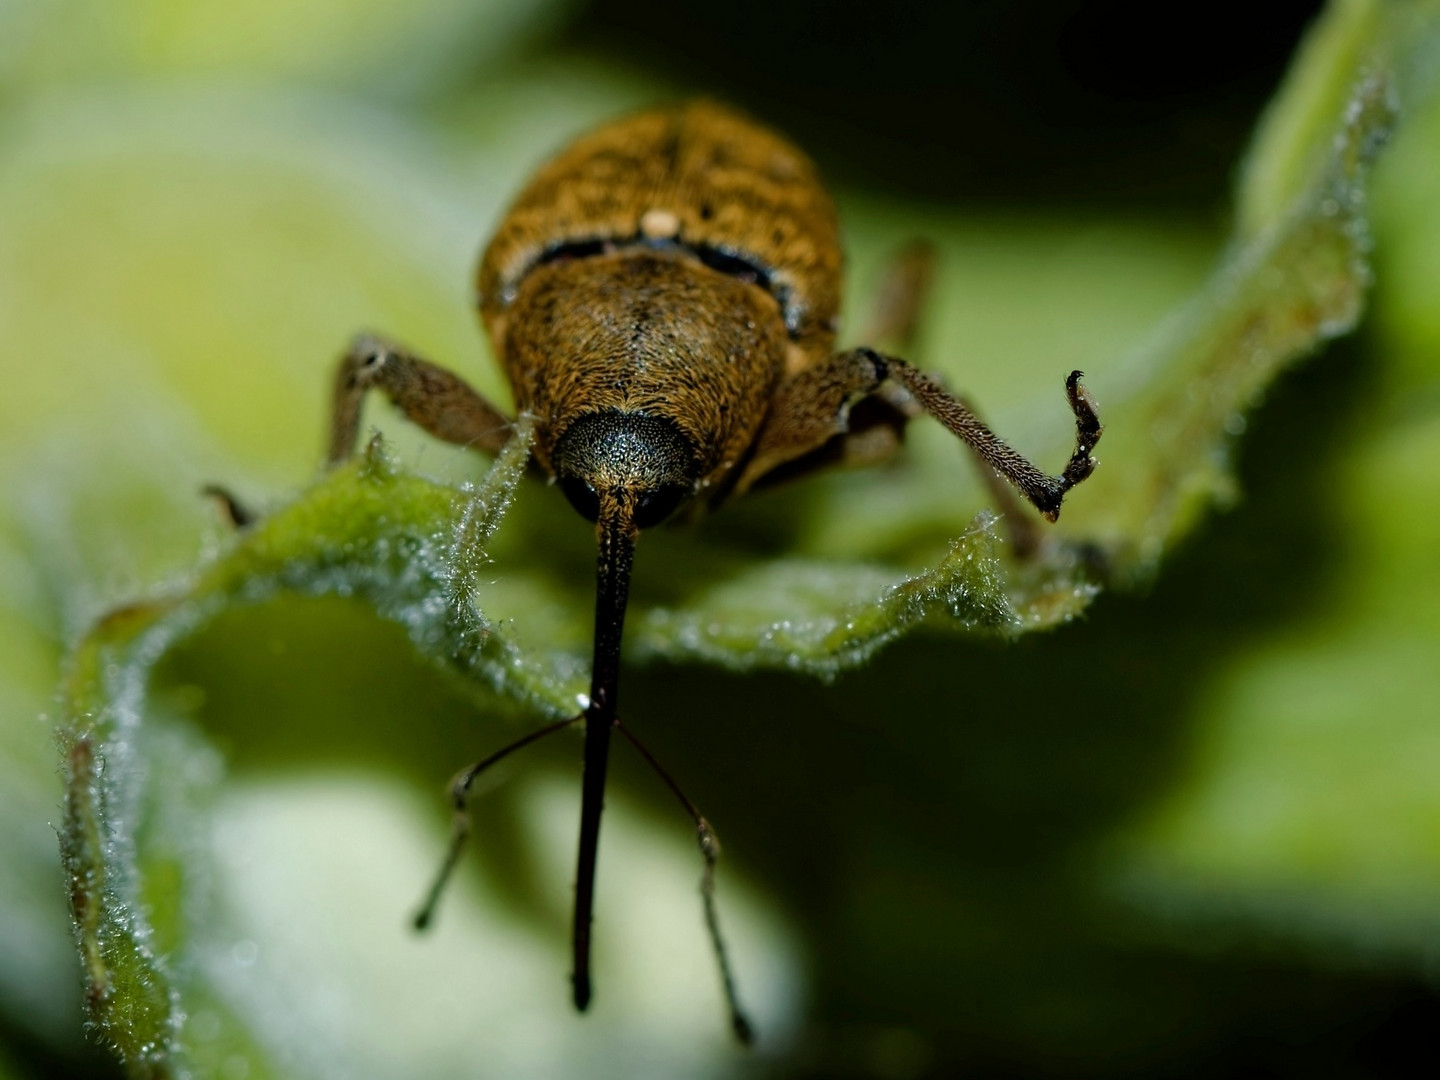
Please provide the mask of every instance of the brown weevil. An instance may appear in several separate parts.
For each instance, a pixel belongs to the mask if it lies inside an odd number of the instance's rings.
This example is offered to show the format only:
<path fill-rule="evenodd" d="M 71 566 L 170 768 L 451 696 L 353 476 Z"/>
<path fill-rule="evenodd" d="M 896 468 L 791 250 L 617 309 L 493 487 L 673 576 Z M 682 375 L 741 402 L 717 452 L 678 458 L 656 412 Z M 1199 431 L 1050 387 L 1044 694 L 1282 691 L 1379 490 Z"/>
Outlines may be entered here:
<path fill-rule="evenodd" d="M 875 462 L 895 451 L 909 413 L 927 410 L 1052 522 L 1067 491 L 1090 475 L 1101 425 L 1076 371 L 1065 382 L 1077 429 L 1076 448 L 1060 476 L 1049 476 L 993 434 L 963 402 L 907 362 L 864 347 L 835 352 L 842 263 L 835 210 L 810 161 L 785 140 L 724 106 L 699 102 L 634 114 L 584 136 L 540 169 L 506 214 L 478 269 L 478 306 L 520 412 L 534 418 L 533 464 L 555 481 L 581 516 L 595 523 L 598 551 L 592 683 L 583 714 L 539 730 L 460 774 L 453 789 L 458 822 L 449 857 L 417 923 L 424 926 L 464 840 L 466 799 L 478 773 L 515 749 L 583 718 L 585 725 L 582 805 L 573 930 L 573 1000 L 582 1011 L 591 1000 L 590 943 L 597 844 L 612 728 L 634 738 L 616 716 L 623 626 L 636 537 L 686 504 L 709 509 L 762 483 L 791 478 L 833 462 Z M 329 460 L 337 463 L 353 453 L 364 392 L 378 387 L 414 422 L 443 440 L 490 452 L 500 451 L 511 429 L 507 416 L 447 371 L 372 336 L 356 339 L 337 371 Z M 706 912 L 737 1034 L 748 1040 L 716 926 L 710 886 L 718 845 L 706 822 L 662 770 L 697 825 L 706 862 Z"/>

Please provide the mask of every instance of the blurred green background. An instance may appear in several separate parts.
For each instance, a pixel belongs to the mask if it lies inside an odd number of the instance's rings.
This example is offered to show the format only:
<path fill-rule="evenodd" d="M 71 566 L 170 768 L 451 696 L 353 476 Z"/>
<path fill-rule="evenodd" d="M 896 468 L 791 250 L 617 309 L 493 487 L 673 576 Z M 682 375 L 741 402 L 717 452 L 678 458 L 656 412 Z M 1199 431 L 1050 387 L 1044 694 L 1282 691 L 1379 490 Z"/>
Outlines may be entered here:
<path fill-rule="evenodd" d="M 1197 528 L 1146 590 L 1102 596 L 1080 623 L 1010 644 L 917 634 L 830 686 L 797 676 L 651 663 L 626 670 L 626 714 L 725 838 L 720 901 L 762 1045 L 750 1054 L 729 1045 L 693 887 L 700 871 L 687 824 L 640 762 L 618 753 L 602 849 L 595 1009 L 583 1019 L 569 1011 L 565 955 L 579 772 L 579 741 L 561 738 L 516 760 L 478 808 L 476 844 L 433 934 L 417 940 L 405 925 L 446 839 L 445 779 L 534 722 L 419 659 L 404 634 L 353 599 L 279 600 L 227 613 L 163 660 L 134 763 L 157 794 L 143 812 L 152 874 L 143 897 L 184 1016 L 179 1037 L 195 1074 L 219 1076 L 932 1076 L 1417 1075 L 1440 1064 L 1440 394 L 1440 108 L 1407 114 L 1371 188 L 1376 286 L 1362 330 L 1283 378 L 1246 420 L 1235 503 Z M 286 0 L 226 6 L 177 0 L 0 0 L 0 1077 L 112 1075 L 120 1069 L 88 1039 L 55 839 L 61 795 L 52 725 L 66 647 L 106 607 L 175 582 L 227 540 L 199 485 L 221 479 L 261 506 L 279 506 L 315 474 L 333 357 L 358 328 L 395 335 L 505 400 L 468 303 L 475 256 L 526 174 L 570 135 L 623 109 L 702 92 L 735 102 L 789 133 L 818 159 L 844 214 L 855 313 L 887 252 L 916 234 L 935 239 L 943 261 L 915 360 L 945 373 L 1021 446 L 1040 445 L 1057 422 L 1061 374 L 1082 366 L 1101 403 L 1123 397 L 1157 323 L 1201 284 L 1227 237 L 1230 183 L 1250 133 L 1318 5 L 1204 6 L 1192 18 L 1138 3 L 665 5 L 649 1 Z M 881 474 L 828 477 L 729 508 L 696 532 L 738 559 L 789 553 L 925 564 L 985 501 L 942 432 L 918 424 L 905 460 Z M 528 634 L 576 644 L 570 602 L 588 603 L 592 539 L 554 492 L 529 487 L 494 550 L 494 602 Z M 369 413 L 406 466 L 451 483 L 480 477 L 485 462 L 421 439 L 380 406 Z M 636 588 L 662 598 L 687 534 L 647 537 Z M 509 584 L 505 562 L 540 535 L 548 574 Z M 924 507 L 893 517 L 886 500 L 924 486 Z"/>

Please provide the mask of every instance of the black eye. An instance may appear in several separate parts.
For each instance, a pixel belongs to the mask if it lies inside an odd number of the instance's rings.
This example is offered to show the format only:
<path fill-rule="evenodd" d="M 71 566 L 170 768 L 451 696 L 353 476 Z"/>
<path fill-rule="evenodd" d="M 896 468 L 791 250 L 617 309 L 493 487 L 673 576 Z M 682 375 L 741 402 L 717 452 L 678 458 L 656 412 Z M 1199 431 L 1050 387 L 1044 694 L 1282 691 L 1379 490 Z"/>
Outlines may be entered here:
<path fill-rule="evenodd" d="M 643 529 L 657 525 L 666 519 L 684 500 L 691 490 L 686 484 L 666 484 L 639 495 L 634 512 L 634 522 L 637 527 Z"/>
<path fill-rule="evenodd" d="M 591 484 L 581 478 L 573 476 L 561 476 L 559 480 L 559 485 L 572 505 L 581 516 L 594 523 L 598 518 L 599 510 L 599 500 L 597 491 Z"/>

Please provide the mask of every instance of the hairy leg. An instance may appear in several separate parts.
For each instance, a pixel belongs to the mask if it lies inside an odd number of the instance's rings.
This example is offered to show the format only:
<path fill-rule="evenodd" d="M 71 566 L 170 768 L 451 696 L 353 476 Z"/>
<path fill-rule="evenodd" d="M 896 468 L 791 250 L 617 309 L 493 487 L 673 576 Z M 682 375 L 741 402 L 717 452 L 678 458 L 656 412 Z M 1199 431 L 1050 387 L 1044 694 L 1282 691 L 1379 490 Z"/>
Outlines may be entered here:
<path fill-rule="evenodd" d="M 364 395 L 372 387 L 382 390 L 410 421 L 444 441 L 495 453 L 503 447 L 510 434 L 510 420 L 497 408 L 453 374 L 378 337 L 363 334 L 355 339 L 341 361 L 335 376 L 332 417 L 327 462 L 332 465 L 345 460 L 353 453 Z"/>
<path fill-rule="evenodd" d="M 918 404 L 964 442 L 991 469 L 1000 474 L 1050 521 L 1057 520 L 1065 493 L 1090 475 L 1096 465 L 1090 454 L 1103 431 L 1092 399 L 1080 382 L 1081 372 L 1072 372 L 1066 382 L 1067 399 L 1076 422 L 1076 447 L 1060 476 L 1046 474 L 992 432 L 964 402 L 908 362 L 861 347 L 835 356 L 828 362 L 800 372 L 779 389 L 753 459 L 736 487 L 742 491 L 769 473 L 809 454 L 848 430 L 854 399 L 868 400 L 889 380 L 906 390 Z"/>

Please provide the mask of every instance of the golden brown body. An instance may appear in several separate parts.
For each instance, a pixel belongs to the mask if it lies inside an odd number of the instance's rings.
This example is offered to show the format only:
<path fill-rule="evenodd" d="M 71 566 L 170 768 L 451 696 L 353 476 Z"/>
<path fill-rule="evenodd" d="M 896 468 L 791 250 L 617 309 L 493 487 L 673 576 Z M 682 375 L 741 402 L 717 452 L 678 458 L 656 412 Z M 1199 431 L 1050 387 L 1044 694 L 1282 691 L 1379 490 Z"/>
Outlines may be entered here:
<path fill-rule="evenodd" d="M 786 140 L 732 110 L 702 101 L 635 114 L 581 137 L 539 170 L 517 198 L 487 249 L 478 272 L 478 302 L 498 351 L 504 353 L 506 317 L 517 298 L 519 284 L 546 252 L 566 244 L 595 240 L 629 244 L 646 235 L 648 223 L 685 246 L 744 255 L 768 271 L 790 337 L 810 362 L 826 359 L 834 345 L 840 301 L 842 259 L 834 207 L 809 159 Z"/>
<path fill-rule="evenodd" d="M 539 171 L 515 202 L 483 257 L 477 277 L 481 313 L 516 394 L 516 408 L 538 417 L 536 460 L 548 470 L 555 440 L 581 410 L 597 408 L 651 410 L 659 399 L 704 456 L 697 493 L 704 501 L 726 494 L 737 478 L 729 473 L 748 461 L 774 392 L 784 379 L 831 358 L 838 318 L 841 259 L 834 208 L 809 159 L 786 141 L 730 110 L 706 101 L 637 114 L 582 137 Z"/>
<path fill-rule="evenodd" d="M 574 929 L 574 1002 L 583 1010 L 591 1000 L 590 938 L 597 846 L 611 731 L 622 728 L 617 710 L 620 651 L 634 546 L 640 530 L 663 520 L 688 498 L 709 506 L 764 479 L 787 478 L 834 461 L 873 462 L 894 451 L 907 418 L 921 409 L 933 415 L 1052 521 L 1067 491 L 1090 474 L 1100 423 L 1074 372 L 1065 385 L 1077 428 L 1076 448 L 1061 476 L 1048 476 L 994 435 L 960 400 L 906 362 L 863 348 L 834 353 L 841 264 L 834 210 L 808 159 L 785 140 L 722 106 L 701 102 L 637 114 L 583 136 L 541 169 L 516 200 L 486 252 L 478 272 L 478 297 L 484 321 L 513 388 L 517 409 L 535 418 L 534 457 L 582 514 L 596 523 L 598 546 L 594 661 L 585 721 L 584 773 Z M 353 452 L 364 392 L 381 388 L 411 419 L 447 441 L 494 452 L 508 438 L 508 418 L 451 373 L 381 340 L 358 338 L 337 372 L 329 457 L 338 462 Z M 748 1039 L 721 945 L 709 885 L 718 848 L 708 824 L 681 795 L 694 820 L 707 865 L 705 903 L 737 1034 Z M 566 723 L 535 732 L 461 774 L 453 793 L 462 816 L 473 780 L 495 760 Z M 451 854 L 420 921 L 425 923 L 465 834 L 458 826 Z"/>

